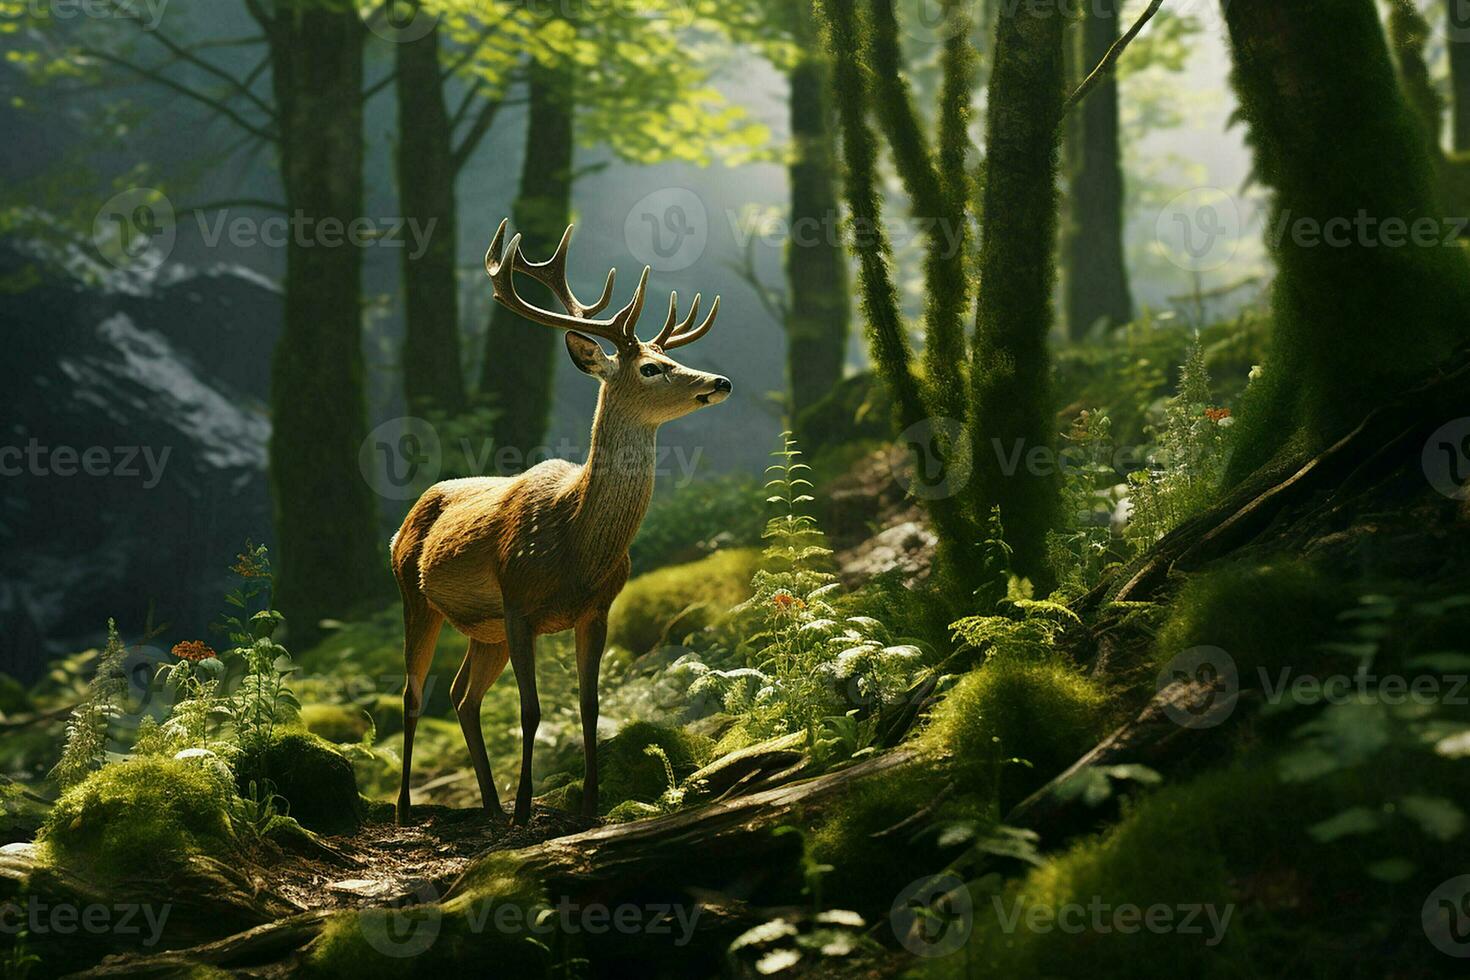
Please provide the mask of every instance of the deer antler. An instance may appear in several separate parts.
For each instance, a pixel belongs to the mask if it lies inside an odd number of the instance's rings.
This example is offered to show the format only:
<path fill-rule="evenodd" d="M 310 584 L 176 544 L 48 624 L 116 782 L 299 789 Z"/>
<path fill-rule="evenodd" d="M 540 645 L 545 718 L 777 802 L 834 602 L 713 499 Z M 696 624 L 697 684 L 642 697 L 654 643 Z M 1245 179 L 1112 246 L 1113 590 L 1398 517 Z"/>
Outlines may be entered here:
<path fill-rule="evenodd" d="M 508 221 L 503 219 L 487 252 L 485 266 L 492 283 L 495 299 L 508 308 L 529 320 L 548 326 L 596 335 L 613 342 L 620 351 L 635 350 L 639 344 L 635 330 L 643 308 L 650 269 L 646 265 L 633 296 L 627 305 L 607 319 L 595 318 L 610 302 L 617 270 L 610 270 L 602 295 L 594 304 L 581 304 L 567 282 L 567 261 L 572 231 L 569 224 L 552 258 L 540 263 L 529 262 L 520 249 L 521 234 L 513 235 L 508 247 L 502 248 Z M 691 328 L 699 307 L 700 296 L 696 295 L 689 317 L 679 323 L 677 317 L 677 293 L 672 293 L 668 318 L 663 329 L 651 345 L 663 349 L 672 349 L 693 342 L 709 331 L 717 315 L 720 301 L 717 297 L 707 318 L 696 328 Z M 515 273 L 527 275 L 546 286 L 567 310 L 565 314 L 541 308 L 526 302 L 514 288 Z"/>

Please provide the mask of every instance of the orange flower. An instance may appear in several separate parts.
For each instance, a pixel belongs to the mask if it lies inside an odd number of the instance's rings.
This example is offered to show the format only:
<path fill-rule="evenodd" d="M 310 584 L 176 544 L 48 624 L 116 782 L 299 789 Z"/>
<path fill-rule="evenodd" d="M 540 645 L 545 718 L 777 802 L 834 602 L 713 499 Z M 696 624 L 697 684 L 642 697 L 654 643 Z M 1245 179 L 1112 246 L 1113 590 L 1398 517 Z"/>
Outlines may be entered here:
<path fill-rule="evenodd" d="M 172 654 L 181 660 L 196 662 L 205 660 L 216 659 L 217 655 L 215 651 L 201 641 L 197 640 L 181 641 L 173 647 Z"/>
<path fill-rule="evenodd" d="M 1204 413 L 1210 421 L 1218 423 L 1230 418 L 1233 414 L 1229 408 L 1207 408 Z"/>
<path fill-rule="evenodd" d="M 773 604 L 779 612 L 786 613 L 805 608 L 806 603 L 788 592 L 783 591 L 775 594 L 772 599 Z"/>

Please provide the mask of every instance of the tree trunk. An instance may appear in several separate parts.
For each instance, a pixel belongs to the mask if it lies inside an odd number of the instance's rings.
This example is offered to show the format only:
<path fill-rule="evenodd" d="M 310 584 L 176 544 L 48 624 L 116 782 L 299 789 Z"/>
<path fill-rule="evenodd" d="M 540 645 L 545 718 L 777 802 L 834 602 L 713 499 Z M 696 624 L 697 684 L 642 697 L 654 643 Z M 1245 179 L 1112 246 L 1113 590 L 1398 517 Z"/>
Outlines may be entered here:
<path fill-rule="evenodd" d="M 1470 152 L 1470 5 L 1463 0 L 1446 0 L 1448 15 L 1448 31 L 1447 44 L 1450 66 L 1451 86 L 1453 149 L 1457 152 Z"/>
<path fill-rule="evenodd" d="M 1058 508 L 1054 467 L 1041 457 L 1050 445 L 1053 426 L 1047 336 L 1051 326 L 1058 200 L 1056 181 L 1059 125 L 1063 101 L 1065 18 L 1062 8 L 1002 5 L 997 22 L 993 69 L 990 78 L 980 260 L 981 283 L 972 379 L 974 402 L 972 423 L 975 513 L 982 518 L 998 505 L 1013 556 L 1013 569 L 1041 587 L 1046 583 L 1045 538 Z"/>
<path fill-rule="evenodd" d="M 1094 88 L 1078 110 L 1069 157 L 1070 179 L 1069 219 L 1064 242 L 1065 296 L 1068 330 L 1073 339 L 1080 339 L 1100 320 L 1116 326 L 1132 320 L 1133 312 L 1123 245 L 1125 198 L 1119 122 L 1119 90 L 1116 76 L 1111 74 Z M 1096 0 L 1085 5 L 1076 43 L 1077 79 L 1085 77 L 1103 58 L 1120 35 L 1119 12 L 1122 0 Z"/>
<path fill-rule="evenodd" d="M 1275 192 L 1268 234 L 1279 273 L 1274 288 L 1274 334 L 1264 379 L 1253 386 L 1243 407 L 1229 479 L 1241 480 L 1298 432 L 1309 447 L 1326 446 L 1361 417 L 1362 412 L 1442 360 L 1465 335 L 1470 319 L 1470 275 L 1460 250 L 1443 246 L 1449 230 L 1437 192 L 1437 175 L 1421 124 L 1403 99 L 1373 0 L 1231 0 L 1223 5 L 1235 62 L 1234 81 L 1250 131 L 1261 181 Z"/>
<path fill-rule="evenodd" d="M 795 39 L 803 54 L 790 73 L 790 122 L 795 156 L 789 168 L 792 238 L 787 247 L 786 264 L 790 301 L 787 323 L 787 359 L 792 423 L 796 423 L 806 410 L 826 396 L 842 378 L 849 330 L 850 304 L 845 253 L 835 233 L 839 210 L 832 112 L 828 97 L 829 71 L 819 45 L 807 0 L 794 3 Z"/>
<path fill-rule="evenodd" d="M 534 61 L 528 70 L 528 125 L 518 198 L 513 208 L 514 230 L 522 234 L 521 248 L 533 262 L 551 257 L 570 218 L 574 128 L 573 69 L 568 65 L 547 66 Z M 482 360 L 481 391 L 500 412 L 492 429 L 496 448 L 514 447 L 525 455 L 543 441 L 550 416 L 557 350 L 562 344 L 562 333 L 524 320 L 499 305 L 493 311 Z M 552 294 L 539 284 L 523 282 L 517 286 L 527 301 L 557 310 Z"/>
<path fill-rule="evenodd" d="M 438 25 L 426 37 L 396 46 L 399 135 L 397 166 L 400 202 L 404 219 L 417 222 L 426 243 L 422 256 L 414 254 L 415 236 L 407 236 L 403 256 L 405 332 L 402 361 L 405 400 L 411 411 L 427 408 L 454 415 L 465 407 L 465 390 L 461 364 L 456 269 L 457 245 L 452 128 L 445 103 Z"/>
<path fill-rule="evenodd" d="M 283 330 L 274 353 L 271 392 L 273 430 L 269 453 L 277 541 L 277 604 L 292 624 L 293 640 L 312 636 L 322 617 L 342 615 L 374 593 L 383 576 L 372 490 L 359 472 L 358 456 L 366 434 L 360 323 L 361 253 L 344 232 L 363 212 L 363 23 L 350 3 L 315 2 L 298 7 L 279 3 L 270 22 L 273 82 L 280 117 L 282 174 L 288 212 L 297 226 L 287 246 Z"/>

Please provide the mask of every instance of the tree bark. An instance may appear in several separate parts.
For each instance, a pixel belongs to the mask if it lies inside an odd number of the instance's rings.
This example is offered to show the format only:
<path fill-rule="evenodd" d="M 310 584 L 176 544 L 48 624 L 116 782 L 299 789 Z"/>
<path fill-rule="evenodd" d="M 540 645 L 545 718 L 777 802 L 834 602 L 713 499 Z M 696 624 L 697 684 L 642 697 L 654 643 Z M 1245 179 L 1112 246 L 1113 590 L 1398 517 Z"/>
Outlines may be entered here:
<path fill-rule="evenodd" d="M 1267 232 L 1279 272 L 1273 291 L 1274 333 L 1264 379 L 1253 386 L 1242 412 L 1229 479 L 1241 480 L 1298 432 L 1310 449 L 1329 445 L 1370 408 L 1444 358 L 1465 335 L 1470 319 L 1470 274 L 1460 250 L 1444 246 L 1448 229 L 1438 191 L 1438 175 L 1420 122 L 1405 102 L 1373 0 L 1231 0 L 1223 5 L 1235 63 L 1234 79 L 1257 158 L 1257 173 L 1275 193 Z M 1425 228 L 1426 238 L 1416 238 L 1413 228 Z"/>
<path fill-rule="evenodd" d="M 1056 181 L 1059 125 L 1064 98 L 1066 17 L 1062 8 L 1002 5 L 997 22 L 993 69 L 990 77 L 980 259 L 981 282 L 972 381 L 974 402 L 972 423 L 975 513 L 982 518 L 998 505 L 1016 573 L 1031 578 L 1042 592 L 1046 583 L 1045 538 L 1057 512 L 1057 489 L 1052 467 L 1028 463 L 1028 455 L 1049 448 L 1053 428 L 1047 336 L 1051 326 L 1058 200 Z"/>
<path fill-rule="evenodd" d="M 1070 336 L 1080 340 L 1099 320 L 1115 326 L 1132 320 L 1133 310 L 1123 244 L 1125 197 L 1119 117 L 1119 87 L 1115 75 L 1110 75 L 1095 87 L 1078 109 L 1070 149 L 1070 197 L 1064 251 L 1066 317 Z M 1122 34 L 1119 19 L 1121 0 L 1095 0 L 1085 5 L 1076 43 L 1078 82 L 1099 63 Z"/>
<path fill-rule="evenodd" d="M 850 322 L 849 285 L 845 254 L 835 233 L 839 211 L 832 110 L 828 97 L 829 71 L 816 34 L 808 1 L 793 3 L 794 38 L 802 53 L 789 75 L 790 93 L 789 111 L 794 157 L 789 167 L 792 239 L 787 245 L 786 266 L 790 300 L 787 322 L 787 367 L 792 419 L 794 426 L 805 411 L 829 394 L 843 376 Z"/>
<path fill-rule="evenodd" d="M 535 62 L 528 69 L 528 124 L 519 194 L 513 209 L 514 229 L 522 234 L 522 249 L 534 262 L 551 257 L 570 219 L 574 131 L 574 77 L 571 65 L 548 66 Z M 491 318 L 482 361 L 481 392 L 500 413 L 492 428 L 496 448 L 514 447 L 524 455 L 543 441 L 550 416 L 557 349 L 562 345 L 562 333 L 524 320 L 497 304 Z M 553 309 L 558 308 L 549 291 L 537 283 L 517 284 L 527 301 Z"/>
<path fill-rule="evenodd" d="M 396 46 L 397 91 L 399 114 L 397 161 L 400 202 L 405 220 L 414 221 L 427 237 L 423 255 L 414 255 L 413 236 L 408 237 L 403 253 L 405 333 L 402 354 L 404 394 L 411 412 L 425 408 L 448 414 L 461 412 L 466 402 L 462 371 L 456 271 L 457 235 L 452 127 L 446 106 L 440 55 L 438 24 L 425 37 Z"/>
<path fill-rule="evenodd" d="M 287 246 L 283 330 L 274 352 L 271 391 L 273 429 L 269 454 L 277 541 L 277 604 L 292 625 L 293 640 L 312 636 L 323 617 L 343 615 L 376 592 L 382 576 L 373 492 L 359 472 L 358 455 L 366 433 L 360 322 L 361 252 L 343 232 L 363 212 L 363 24 L 351 3 L 316 0 L 298 6 L 281 2 L 266 23 L 270 35 L 273 81 L 281 128 L 280 156 L 287 210 L 296 226 Z"/>
<path fill-rule="evenodd" d="M 1451 86 L 1453 149 L 1457 152 L 1470 152 L 1470 5 L 1463 0 L 1446 0 L 1448 16 L 1448 28 L 1447 47 L 1450 65 Z"/>

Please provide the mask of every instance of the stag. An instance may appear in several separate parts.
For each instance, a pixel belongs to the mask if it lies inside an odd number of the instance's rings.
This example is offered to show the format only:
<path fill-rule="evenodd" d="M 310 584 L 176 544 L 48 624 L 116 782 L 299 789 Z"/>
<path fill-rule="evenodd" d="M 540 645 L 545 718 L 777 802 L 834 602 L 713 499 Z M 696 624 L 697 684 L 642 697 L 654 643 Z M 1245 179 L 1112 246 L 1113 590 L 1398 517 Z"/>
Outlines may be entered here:
<path fill-rule="evenodd" d="M 641 342 L 636 333 L 650 272 L 646 266 L 630 301 L 608 319 L 596 318 L 611 301 L 616 269 L 610 272 L 599 300 L 589 305 L 578 301 L 566 279 L 571 226 L 550 259 L 536 264 L 523 257 L 518 234 L 502 252 L 506 224 L 503 220 L 487 252 L 486 265 L 496 301 L 532 322 L 563 330 L 572 364 L 601 384 L 585 465 L 558 459 L 545 461 L 516 476 L 449 480 L 430 487 L 413 506 L 391 543 L 391 564 L 402 596 L 405 632 L 404 740 L 398 822 L 409 818 L 412 751 L 425 680 L 445 620 L 469 639 L 467 652 L 450 689 L 486 811 L 504 817 L 485 746 L 479 713 L 484 694 L 510 662 L 521 694 L 522 761 L 513 819 L 520 825 L 530 820 L 533 743 L 541 716 L 533 664 L 537 636 L 574 629 L 585 764 L 582 813 L 596 816 L 598 795 L 596 743 L 599 669 L 605 646 L 608 609 L 630 576 L 629 546 L 641 523 L 653 493 L 657 430 L 663 424 L 728 398 L 732 387 L 727 378 L 692 369 L 668 357 L 668 352 L 696 341 L 709 332 L 719 311 L 719 298 L 696 327 L 701 297 L 696 294 L 687 317 L 679 319 L 677 293 L 671 294 L 667 321 L 653 341 Z M 515 289 L 517 273 L 544 285 L 566 312 L 543 309 L 526 302 Z M 595 338 L 610 342 L 615 351 L 609 355 Z"/>

